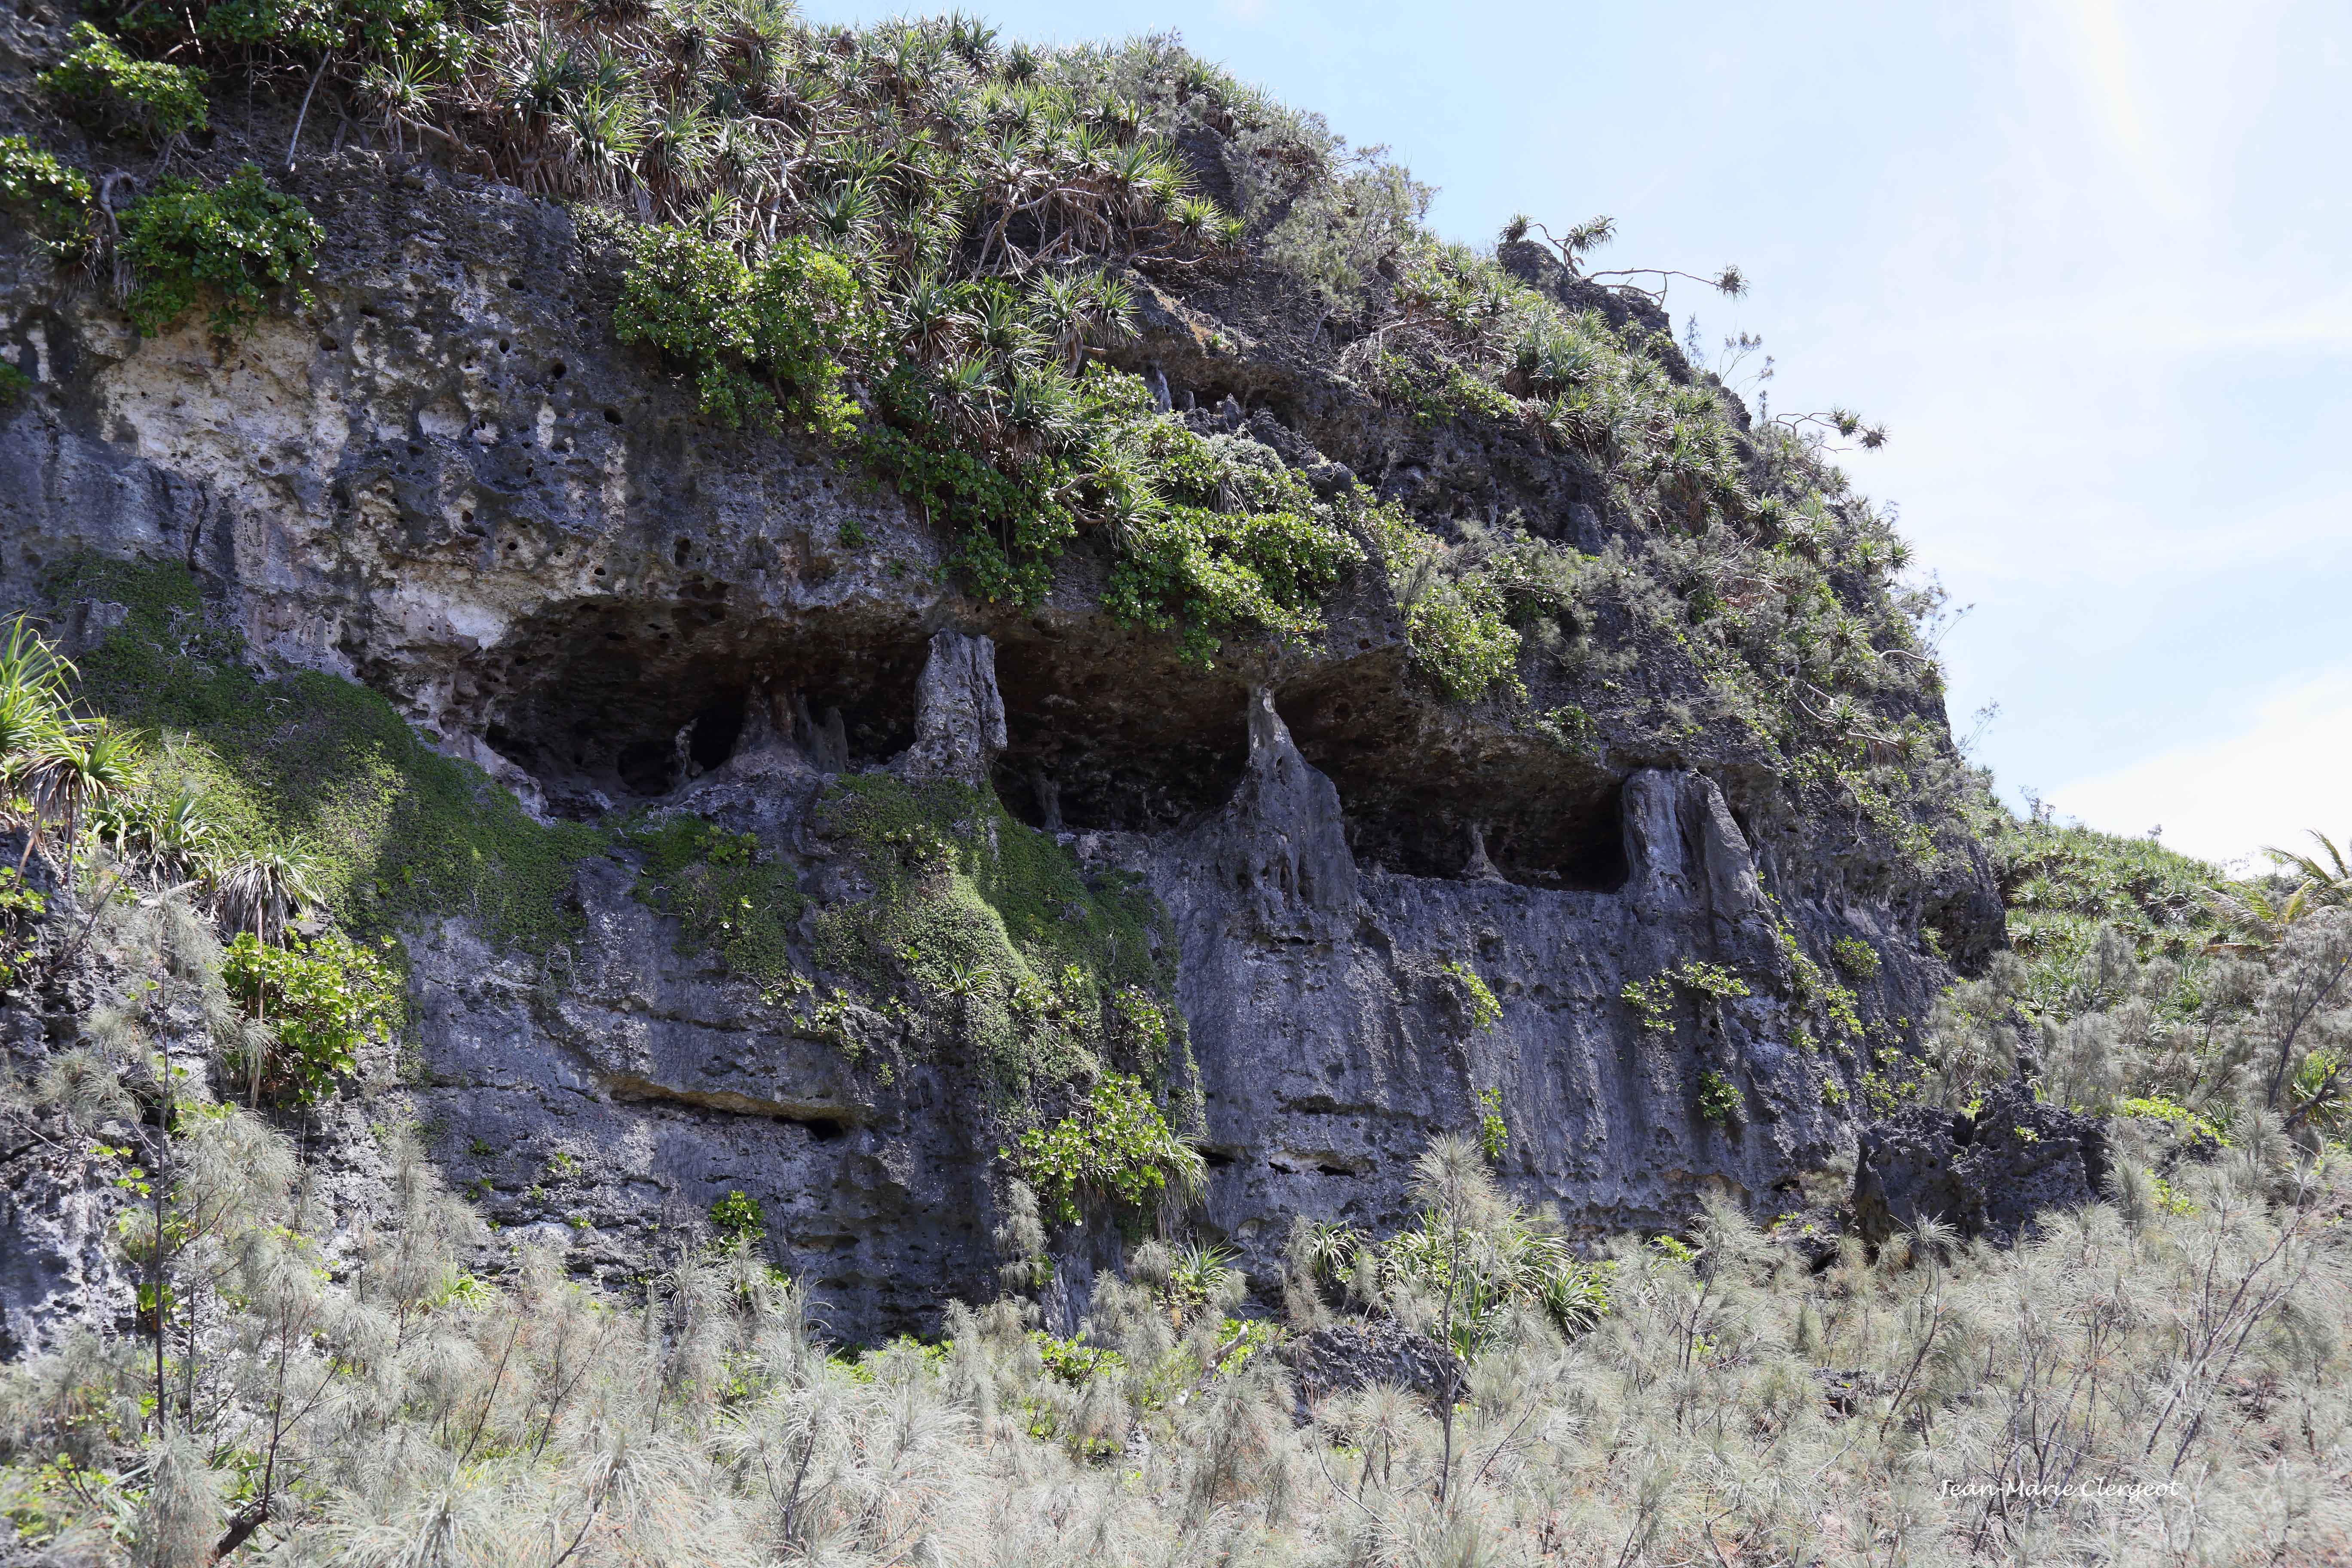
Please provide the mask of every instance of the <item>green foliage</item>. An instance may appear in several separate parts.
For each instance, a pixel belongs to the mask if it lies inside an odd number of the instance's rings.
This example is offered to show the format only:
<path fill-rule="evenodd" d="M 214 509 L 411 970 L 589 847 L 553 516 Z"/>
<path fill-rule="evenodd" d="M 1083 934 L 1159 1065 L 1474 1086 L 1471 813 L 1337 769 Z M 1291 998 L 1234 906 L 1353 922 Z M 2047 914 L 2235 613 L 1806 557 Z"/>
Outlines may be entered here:
<path fill-rule="evenodd" d="M 1450 553 L 1439 541 L 1417 528 L 1401 510 L 1391 507 L 1368 511 L 1363 522 L 1380 544 L 1404 622 L 1412 663 L 1433 678 L 1448 697 L 1457 701 L 1475 701 L 1497 686 L 1524 698 L 1525 689 L 1517 674 L 1522 635 L 1506 617 L 1508 597 L 1501 584 L 1478 572 L 1449 572 Z"/>
<path fill-rule="evenodd" d="M 2229 885 L 2219 868 L 2162 847 L 2153 838 L 2132 838 L 2053 824 L 2038 815 L 2020 820 L 1997 806 L 1978 824 L 2006 906 L 2009 942 L 2029 964 L 2028 995 L 2039 1008 L 2060 1007 L 2074 976 L 2092 961 L 2101 929 L 2109 929 L 2129 940 L 2141 958 L 2190 959 L 2223 931 L 2225 921 L 2216 896 Z"/>
<path fill-rule="evenodd" d="M 764 253 L 756 268 L 746 264 L 733 248 L 672 227 L 654 226 L 639 232 L 614 322 L 621 342 L 649 343 L 692 369 L 703 411 L 730 426 L 772 426 L 784 417 L 815 434 L 840 440 L 855 432 L 856 411 L 840 391 L 843 347 L 856 327 L 858 285 L 842 260 L 801 239 L 789 240 Z"/>
<path fill-rule="evenodd" d="M 140 334 L 152 336 L 165 331 L 199 302 L 207 303 L 213 331 L 228 336 L 261 313 L 272 290 L 290 289 L 297 303 L 308 305 L 310 296 L 295 282 L 310 267 L 323 233 L 299 199 L 268 187 L 258 168 L 248 163 L 221 184 L 209 188 L 184 178 L 166 177 L 122 212 L 121 254 L 138 279 L 124 306 Z"/>
<path fill-rule="evenodd" d="M 1570 705 L 1552 710 L 1535 716 L 1533 726 L 1537 732 L 1570 756 L 1597 757 L 1599 752 L 1596 725 L 1591 716 L 1582 708 Z"/>
<path fill-rule="evenodd" d="M 22 400 L 34 385 L 33 379 L 13 363 L 0 360 L 0 408 L 11 407 Z"/>
<path fill-rule="evenodd" d="M 1321 631 L 1317 600 L 1363 556 L 1340 520 L 1370 505 L 1359 491 L 1340 509 L 1318 501 L 1302 478 L 1254 441 L 1200 437 L 1166 417 L 1145 420 L 1132 440 L 1143 489 L 1165 501 L 1133 521 L 1104 600 L 1118 619 L 1157 628 L 1181 626 L 1190 656 L 1205 666 L 1219 647 L 1216 633 L 1229 627 L 1255 627 L 1303 643 Z"/>
<path fill-rule="evenodd" d="M 1018 1173 L 1034 1187 L 1050 1213 L 1064 1224 L 1076 1224 L 1081 1217 L 1081 1199 L 1141 1207 L 1159 1201 L 1164 1192 L 1189 1201 L 1197 1197 L 1205 1185 L 1205 1166 L 1200 1155 L 1174 1133 L 1140 1079 L 1114 1073 L 1102 1077 L 1080 1109 L 1048 1128 L 1028 1130 L 1020 1136 L 1011 1158 Z"/>
<path fill-rule="evenodd" d="M 1037 1348 L 1046 1374 L 1071 1387 L 1082 1387 L 1092 1378 L 1103 1373 L 1124 1370 L 1126 1360 L 1117 1350 L 1092 1346 L 1080 1340 L 1058 1338 L 1036 1329 L 1029 1336 Z"/>
<path fill-rule="evenodd" d="M 477 767 L 445 757 L 425 745 L 383 698 L 363 687 L 311 671 L 263 679 L 245 668 L 241 639 L 207 623 L 194 578 L 178 563 L 145 565 L 82 555 L 57 564 L 45 584 L 54 603 L 89 597 L 125 605 L 127 621 L 80 659 L 80 697 L 92 710 L 159 736 L 148 769 L 162 800 L 184 793 L 201 801 L 215 853 L 226 861 L 299 843 L 314 847 L 320 891 L 343 925 L 363 935 L 393 933 L 419 920 L 464 912 L 490 937 L 540 953 L 575 932 L 580 917 L 562 901 L 579 860 L 607 849 L 607 835 L 584 824 L 540 825 Z"/>
<path fill-rule="evenodd" d="M 768 988 L 783 984 L 794 976 L 788 942 L 803 904 L 793 868 L 764 855 L 755 836 L 731 834 L 691 816 L 675 816 L 624 832 L 621 839 L 646 858 L 635 894 L 653 908 L 680 921 L 682 946 L 707 948 L 719 953 L 730 970 Z"/>
<path fill-rule="evenodd" d="M 1717 1003 L 1751 995 L 1750 988 L 1738 974 L 1720 965 L 1685 959 L 1669 972 L 1673 980 L 1686 990 Z"/>
<path fill-rule="evenodd" d="M 1499 1164 L 1507 1152 L 1508 1141 L 1507 1126 L 1502 1112 L 1502 1093 L 1499 1087 L 1490 1087 L 1479 1091 L 1478 1101 L 1481 1111 L 1478 1134 L 1481 1151 L 1489 1163 Z"/>
<path fill-rule="evenodd" d="M 1449 697 L 1457 701 L 1475 701 L 1498 684 L 1524 696 L 1517 673 L 1521 635 L 1505 622 L 1492 595 L 1477 584 L 1441 581 L 1432 584 L 1406 610 L 1406 627 L 1414 662 L 1429 672 Z"/>
<path fill-rule="evenodd" d="M 1306 1253 L 1318 1283 L 1356 1296 L 1374 1310 L 1402 1311 L 1444 1333 L 1450 1302 L 1451 1342 L 1458 1353 L 1472 1358 L 1508 1339 L 1513 1313 L 1532 1308 L 1564 1336 L 1580 1336 L 1608 1314 L 1614 1264 L 1579 1259 L 1550 1222 L 1502 1197 L 1490 1173 L 1479 1167 L 1465 1210 L 1452 1213 L 1432 1205 L 1416 1224 L 1379 1241 L 1345 1226 L 1307 1226 Z"/>
<path fill-rule="evenodd" d="M 1066 847 L 1008 815 L 992 791 L 944 781 L 914 786 L 880 773 L 841 778 L 819 803 L 814 818 L 818 830 L 842 843 L 872 891 L 865 900 L 827 907 L 816 921 L 815 950 L 820 964 L 904 999 L 932 1040 L 975 1051 L 1001 1089 L 1021 1094 L 1036 1080 L 1089 1074 L 1106 1058 L 1130 1071 L 1160 1075 L 1181 1048 L 1181 1018 L 1172 1007 L 1172 952 L 1164 911 L 1142 887 L 1116 871 L 1088 882 Z"/>
<path fill-rule="evenodd" d="M 1737 1127 L 1745 1120 L 1747 1107 L 1745 1095 L 1730 1079 L 1715 1068 L 1702 1070 L 1698 1079 L 1696 1109 L 1703 1119 L 1717 1122 L 1727 1128 Z"/>
<path fill-rule="evenodd" d="M 503 0 L 480 0 L 463 5 L 437 0 L 122 0 L 117 31 L 158 54 L 227 55 L 259 65 L 287 58 L 398 59 L 426 79 L 448 80 L 475 51 L 467 26 L 496 26 L 508 16 Z"/>
<path fill-rule="evenodd" d="M 1832 960 L 1840 970 L 1856 981 L 1866 981 L 1875 977 L 1881 966 L 1881 959 L 1876 950 L 1866 942 L 1857 937 L 1845 936 L 1833 939 L 1831 945 Z"/>
<path fill-rule="evenodd" d="M 2193 1141 L 2209 1142 L 2217 1146 L 2228 1146 L 2231 1141 L 2223 1128 L 2210 1119 L 2164 1095 L 2120 1098 L 2113 1109 L 2117 1117 L 2147 1119 L 2162 1121 L 2173 1126 L 2183 1136 Z"/>
<path fill-rule="evenodd" d="M 1831 981 L 1820 963 L 1808 953 L 1793 926 L 1775 917 L 1774 932 L 1787 974 L 1789 986 L 1798 1003 L 1826 1021 L 1833 1039 L 1859 1042 L 1866 1033 L 1859 1010 L 1859 999 L 1853 992 Z"/>
<path fill-rule="evenodd" d="M 1675 993 L 1670 974 L 1661 973 L 1643 982 L 1628 982 L 1621 990 L 1620 996 L 1633 1012 L 1641 1026 L 1647 1032 L 1672 1036 L 1675 1028 L 1673 1014 Z"/>
<path fill-rule="evenodd" d="M 762 1205 L 739 1190 L 731 1190 L 711 1203 L 708 1217 L 720 1245 L 755 1247 L 766 1240 L 767 1229 Z"/>
<path fill-rule="evenodd" d="M 257 1082 L 260 1094 L 297 1106 L 313 1103 L 331 1090 L 337 1079 L 357 1071 L 359 1049 L 371 1040 L 388 1038 L 405 1017 L 403 986 L 384 950 L 363 947 L 332 931 L 282 947 L 260 941 L 250 931 L 239 933 L 225 951 L 221 972 L 229 994 L 250 1016 L 268 1025 L 275 1042 L 243 1065 L 247 1078 Z"/>
<path fill-rule="evenodd" d="M 18 136 L 0 137 L 0 205 L 4 205 L 55 257 L 65 258 L 79 250 L 88 239 L 94 191 L 87 176 Z"/>
<path fill-rule="evenodd" d="M 1441 973 L 1450 976 L 1461 989 L 1473 1028 L 1482 1031 L 1491 1028 L 1501 1017 L 1501 1005 L 1492 990 L 1476 971 L 1465 962 L 1454 959 L 1441 965 Z"/>
<path fill-rule="evenodd" d="M 56 67 L 38 75 L 39 85 L 73 105 L 78 111 L 110 127 L 134 127 L 156 142 L 207 127 L 208 111 L 200 74 L 185 67 L 131 58 L 112 38 L 87 22 L 79 22 L 70 35 L 76 47 Z"/>
<path fill-rule="evenodd" d="M 36 926 L 47 910 L 47 897 L 38 889 L 28 885 L 17 867 L 0 865 L 0 990 L 11 989 L 25 977 L 26 965 L 35 951 Z"/>

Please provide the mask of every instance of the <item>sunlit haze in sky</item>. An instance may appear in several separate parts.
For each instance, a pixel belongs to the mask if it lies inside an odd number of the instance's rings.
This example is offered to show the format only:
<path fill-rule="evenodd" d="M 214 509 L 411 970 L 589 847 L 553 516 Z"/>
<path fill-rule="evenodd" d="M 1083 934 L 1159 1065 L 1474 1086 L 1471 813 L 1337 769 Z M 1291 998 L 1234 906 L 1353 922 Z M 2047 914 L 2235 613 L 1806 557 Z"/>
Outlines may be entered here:
<path fill-rule="evenodd" d="M 1362 143 L 1382 143 L 1440 193 L 1430 220 L 1445 237 L 1484 244 L 1518 210 L 1552 226 L 1609 213 L 1620 237 L 1593 266 L 1742 267 L 1754 287 L 1740 302 L 1678 283 L 1667 300 L 1680 331 L 1695 314 L 1706 342 L 1751 331 L 1778 363 L 1770 403 L 1781 412 L 1848 405 L 1892 428 L 1887 448 L 1843 459 L 1859 489 L 1896 505 L 1920 560 L 1969 610 L 1943 638 L 1957 733 L 1998 702 L 1973 749 L 2013 801 L 2030 788 L 2065 816 L 2254 869 L 2258 847 L 2352 827 L 2352 301 L 2351 5 L 2095 0 L 1959 6 L 1277 3 L 1274 0 L 964 1 L 1013 37 L 1054 44 L 1176 28 L 1192 48 Z M 867 21 L 906 9 L 809 0 L 815 20 Z"/>

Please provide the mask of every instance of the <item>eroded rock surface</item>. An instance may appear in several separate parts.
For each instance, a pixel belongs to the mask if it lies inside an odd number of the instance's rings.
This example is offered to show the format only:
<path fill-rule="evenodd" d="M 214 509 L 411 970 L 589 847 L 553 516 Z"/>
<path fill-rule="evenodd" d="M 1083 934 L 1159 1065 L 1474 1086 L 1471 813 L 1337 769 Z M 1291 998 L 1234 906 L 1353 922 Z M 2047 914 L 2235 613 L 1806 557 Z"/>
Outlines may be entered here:
<path fill-rule="evenodd" d="M 2006 1246 L 2025 1236 L 2043 1211 L 2078 1208 L 2103 1196 L 2109 1165 L 2104 1124 L 2099 1120 L 2036 1100 L 2028 1087 L 2014 1079 L 1988 1094 L 1973 1114 L 1914 1105 L 1864 1129 L 1860 1139 L 1853 1202 L 1858 1232 L 1875 1242 L 1931 1218 L 1951 1226 L 1965 1238 L 1986 1237 Z"/>

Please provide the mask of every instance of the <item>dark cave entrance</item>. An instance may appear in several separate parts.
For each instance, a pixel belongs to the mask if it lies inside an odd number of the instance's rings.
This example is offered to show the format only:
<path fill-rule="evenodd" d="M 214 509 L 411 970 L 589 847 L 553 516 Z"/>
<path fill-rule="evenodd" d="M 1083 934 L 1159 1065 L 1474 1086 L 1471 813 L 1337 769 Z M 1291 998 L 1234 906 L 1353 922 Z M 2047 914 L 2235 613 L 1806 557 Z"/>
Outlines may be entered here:
<path fill-rule="evenodd" d="M 992 782 L 1009 810 L 1032 826 L 1051 830 L 1166 831 L 1223 806 L 1232 797 L 1248 759 L 1246 688 L 1177 663 L 1171 651 L 1155 640 L 1115 636 L 1107 639 L 1055 637 L 1033 627 L 1007 634 L 997 650 L 997 681 L 1006 707 L 1009 746 L 994 765 Z"/>
<path fill-rule="evenodd" d="M 1538 739 L 1497 738 L 1489 731 L 1442 729 L 1408 706 L 1329 686 L 1279 694 L 1276 704 L 1304 757 L 1332 779 L 1339 794 L 1351 848 L 1360 865 L 1419 877 L 1460 878 L 1473 871 L 1480 847 L 1493 869 L 1513 883 L 1560 891 L 1614 892 L 1627 880 L 1620 777 L 1595 763 L 1567 756 Z"/>
<path fill-rule="evenodd" d="M 476 679 L 490 720 L 483 733 L 490 747 L 540 781 L 552 813 L 579 819 L 665 796 L 694 777 L 722 765 L 759 731 L 827 736 L 828 767 L 853 765 L 893 755 L 913 741 L 916 686 L 927 647 L 917 629 L 878 639 L 873 626 L 846 627 L 820 618 L 788 621 L 731 619 L 723 605 L 590 601 L 558 606 L 535 616 Z"/>

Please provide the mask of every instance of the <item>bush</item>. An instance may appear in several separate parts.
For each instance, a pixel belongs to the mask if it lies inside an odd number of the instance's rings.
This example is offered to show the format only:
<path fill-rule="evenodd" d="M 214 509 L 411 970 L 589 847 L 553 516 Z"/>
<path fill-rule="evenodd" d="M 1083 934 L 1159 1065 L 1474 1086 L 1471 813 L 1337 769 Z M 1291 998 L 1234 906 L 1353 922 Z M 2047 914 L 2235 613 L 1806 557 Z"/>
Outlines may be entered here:
<path fill-rule="evenodd" d="M 224 183 L 209 189 L 185 179 L 166 178 L 123 212 L 121 253 L 139 280 L 124 305 L 141 335 L 159 335 L 201 301 L 210 303 L 208 321 L 215 332 L 229 336 L 262 312 L 270 291 L 293 287 L 295 300 L 307 306 L 310 296 L 295 285 L 298 276 L 310 268 L 322 232 L 298 198 L 269 188 L 257 167 L 248 163 Z"/>
<path fill-rule="evenodd" d="M 855 407 L 838 391 L 844 372 L 839 359 L 853 330 L 860 296 L 856 280 L 840 258 L 796 238 L 769 250 L 755 268 L 731 248 L 672 227 L 652 227 L 639 234 L 614 320 L 621 342 L 649 343 L 692 367 L 702 411 L 731 426 L 772 426 L 786 416 L 813 433 L 841 439 L 856 429 Z"/>
<path fill-rule="evenodd" d="M 793 975 L 789 951 L 790 931 L 803 905 L 793 868 L 764 857 L 754 836 L 731 834 L 694 817 L 673 817 L 653 827 L 625 833 L 624 840 L 646 857 L 635 894 L 652 907 L 680 921 L 682 941 L 715 950 L 732 971 L 766 987 L 782 984 Z"/>
<path fill-rule="evenodd" d="M 1838 968 L 1853 979 L 1865 981 L 1876 976 L 1881 965 L 1881 959 L 1876 950 L 1860 938 L 1848 936 L 1834 939 L 1832 943 L 1832 956 Z"/>
<path fill-rule="evenodd" d="M 1736 1127 L 1745 1120 L 1746 1105 L 1745 1096 L 1732 1080 L 1722 1073 L 1712 1068 L 1702 1071 L 1699 1078 L 1696 1102 L 1698 1113 L 1703 1119 L 1717 1122 L 1727 1128 Z"/>
<path fill-rule="evenodd" d="M 333 931 L 286 947 L 265 943 L 247 931 L 237 936 L 226 950 L 221 970 L 230 995 L 255 1019 L 268 1026 L 277 1044 L 260 1060 L 244 1063 L 248 1078 L 257 1075 L 262 1093 L 295 1104 L 310 1104 L 331 1090 L 336 1079 L 356 1071 L 360 1047 L 389 1034 L 404 1016 L 401 982 L 381 952 L 363 948 Z"/>
<path fill-rule="evenodd" d="M 1482 1031 L 1490 1028 L 1499 1020 L 1502 1009 L 1491 988 L 1469 963 L 1459 961 L 1449 961 L 1441 966 L 1441 972 L 1452 978 L 1460 990 L 1473 1027 Z"/>
<path fill-rule="evenodd" d="M 42 87 L 69 102 L 77 111 L 111 128 L 135 127 L 157 142 L 206 126 L 208 111 L 200 74 L 184 67 L 128 57 L 115 41 L 87 22 L 76 24 L 71 37 L 77 47 L 57 66 L 37 78 Z"/>
<path fill-rule="evenodd" d="M 480 769 L 432 750 L 383 696 L 355 683 L 310 670 L 263 679 L 249 669 L 243 638 L 209 624 L 195 578 L 179 563 L 143 565 L 77 555 L 53 564 L 42 585 L 52 605 L 95 597 L 126 605 L 125 624 L 79 657 L 80 702 L 97 712 L 160 735 L 149 763 L 153 789 L 163 798 L 180 791 L 200 794 L 212 830 L 211 850 L 226 860 L 301 840 L 315 849 L 320 893 L 346 928 L 371 936 L 408 929 L 418 918 L 466 911 L 491 941 L 542 955 L 580 930 L 580 912 L 563 899 L 581 859 L 608 850 L 611 836 L 591 824 L 538 822 Z"/>
<path fill-rule="evenodd" d="M 87 242 L 93 192 L 87 175 L 60 163 L 54 155 L 33 147 L 24 136 L 0 137 L 0 200 L 55 256 L 68 257 Z"/>
<path fill-rule="evenodd" d="M 1061 1223 L 1076 1225 L 1081 1217 L 1080 1199 L 1090 1198 L 1139 1207 L 1156 1200 L 1170 1188 L 1188 1197 L 1197 1194 L 1205 1182 L 1205 1167 L 1201 1156 L 1174 1134 L 1139 1079 L 1107 1073 L 1079 1110 L 1048 1129 L 1033 1129 L 1020 1135 L 1012 1163 Z"/>
<path fill-rule="evenodd" d="M 739 1190 L 731 1190 L 710 1205 L 708 1218 L 723 1246 L 753 1246 L 764 1240 L 767 1231 L 762 1205 Z"/>
<path fill-rule="evenodd" d="M 199 55 L 225 53 L 267 63 L 273 57 L 314 59 L 322 55 L 356 58 L 400 57 L 430 79 L 450 79 L 477 47 L 467 26 L 494 26 L 507 19 L 505 0 L 478 0 L 467 5 L 444 4 L 441 0 L 130 0 L 122 11 L 118 31 L 161 54 L 194 44 Z"/>

